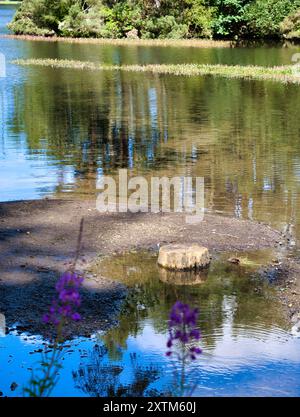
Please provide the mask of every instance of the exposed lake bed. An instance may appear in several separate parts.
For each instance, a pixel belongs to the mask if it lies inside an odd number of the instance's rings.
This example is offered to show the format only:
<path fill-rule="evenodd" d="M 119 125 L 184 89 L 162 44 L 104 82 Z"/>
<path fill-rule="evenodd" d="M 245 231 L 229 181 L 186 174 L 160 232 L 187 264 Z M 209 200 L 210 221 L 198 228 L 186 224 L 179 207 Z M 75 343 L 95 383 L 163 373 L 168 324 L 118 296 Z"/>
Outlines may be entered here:
<path fill-rule="evenodd" d="M 123 281 L 104 273 L 101 269 L 95 274 L 92 266 L 97 258 L 135 251 L 149 250 L 157 255 L 159 246 L 170 243 L 200 243 L 209 248 L 214 258 L 219 253 L 227 253 L 222 263 L 229 268 L 231 255 L 241 260 L 241 265 L 231 266 L 238 269 L 244 265 L 257 267 L 266 282 L 270 281 L 278 285 L 278 296 L 287 306 L 290 318 L 299 312 L 299 296 L 296 288 L 298 284 L 297 276 L 298 264 L 288 259 L 288 242 L 282 234 L 264 224 L 208 214 L 204 216 L 204 220 L 196 225 L 185 224 L 183 214 L 121 213 L 98 213 L 94 201 L 61 201 L 48 199 L 28 202 L 0 203 L 1 227 L 1 310 L 6 317 L 8 327 L 18 322 L 21 327 L 28 323 L 33 333 L 45 332 L 44 326 L 40 319 L 52 296 L 56 279 L 72 262 L 75 249 L 71 249 L 74 244 L 81 217 L 85 219 L 83 244 L 77 268 L 85 277 L 84 291 L 85 295 L 83 309 L 88 319 L 83 326 L 77 325 L 69 329 L 69 336 L 90 334 L 95 329 L 102 330 L 115 324 L 119 309 L 126 294 Z M 259 263 L 247 262 L 247 253 L 255 253 L 262 250 Z M 34 308 L 29 307 L 34 301 Z M 94 319 L 101 316 L 101 320 Z"/>
<path fill-rule="evenodd" d="M 53 292 L 55 280 L 72 262 L 75 249 L 74 245 L 81 217 L 85 218 L 82 250 L 78 265 L 79 271 L 84 272 L 97 256 L 143 249 L 158 250 L 160 245 L 168 243 L 200 243 L 209 248 L 212 252 L 254 250 L 279 247 L 281 251 L 286 240 L 284 236 L 267 225 L 209 214 L 205 215 L 203 221 L 195 225 L 186 224 L 184 214 L 122 213 L 98 213 L 94 201 L 63 201 L 46 199 L 42 200 L 0 204 L 1 236 L 1 309 L 7 316 L 7 321 L 10 325 L 19 320 L 19 313 L 22 309 L 22 325 L 30 319 L 35 332 L 43 325 L 39 319 L 45 310 Z M 105 320 L 105 329 L 109 317 L 116 319 L 112 313 L 115 307 L 124 296 L 124 289 L 115 282 L 104 279 L 101 273 L 85 281 L 84 290 L 96 293 L 98 297 L 112 301 L 105 306 L 98 298 L 88 307 L 93 310 L 98 306 L 107 310 L 106 314 L 101 314 Z M 29 308 L 34 298 L 35 310 Z M 101 328 L 100 323 L 95 323 L 95 327 Z M 86 322 L 85 331 L 90 332 Z"/>
<path fill-rule="evenodd" d="M 60 372 L 60 381 L 52 395 L 74 396 L 133 395 L 138 396 L 165 395 L 172 378 L 172 370 L 167 363 L 163 352 L 167 334 L 167 311 L 176 299 L 187 300 L 200 308 L 200 324 L 204 354 L 198 366 L 202 378 L 195 395 L 249 395 L 266 396 L 298 395 L 299 358 L 291 352 L 297 352 L 297 338 L 291 334 L 290 318 L 280 299 L 283 287 L 291 287 L 279 253 L 269 247 L 245 251 L 213 252 L 211 264 L 200 281 L 189 284 L 182 275 L 182 282 L 166 280 L 157 262 L 158 250 L 138 247 L 130 250 L 127 242 L 127 249 L 118 252 L 116 246 L 114 255 L 108 252 L 97 257 L 86 266 L 85 278 L 88 284 L 92 283 L 93 291 L 105 291 L 105 281 L 119 283 L 126 288 L 126 292 L 118 294 L 122 301 L 112 315 L 112 294 L 108 291 L 102 299 L 93 299 L 90 311 L 83 302 L 82 311 L 84 319 L 81 324 L 73 329 L 64 345 L 63 366 Z M 3 394 L 11 396 L 20 395 L 42 351 L 51 351 L 46 329 L 37 316 L 42 313 L 50 294 L 40 299 L 45 290 L 42 284 L 33 305 L 30 298 L 31 307 L 19 309 L 19 321 L 16 315 L 12 318 L 10 305 L 5 305 L 8 321 L 16 320 L 15 324 L 7 327 L 1 338 L 2 368 L 6 383 L 2 384 Z M 233 254 L 241 263 L 237 265 L 228 261 Z M 15 303 L 27 297 L 21 289 Z M 3 301 L 7 303 L 7 298 L 2 286 Z M 12 391 L 10 387 L 14 382 L 18 387 Z M 39 276 L 39 280 L 47 280 L 46 276 Z M 104 316 L 108 320 L 104 326 Z M 78 337 L 75 332 L 83 335 Z"/>

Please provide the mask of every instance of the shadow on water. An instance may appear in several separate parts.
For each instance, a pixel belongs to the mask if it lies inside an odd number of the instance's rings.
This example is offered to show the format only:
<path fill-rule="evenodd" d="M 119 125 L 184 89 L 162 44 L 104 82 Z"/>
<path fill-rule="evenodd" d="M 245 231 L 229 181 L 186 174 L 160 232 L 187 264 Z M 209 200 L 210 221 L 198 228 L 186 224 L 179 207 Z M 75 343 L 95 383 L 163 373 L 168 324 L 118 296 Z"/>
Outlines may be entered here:
<path fill-rule="evenodd" d="M 122 382 L 120 375 L 124 370 L 124 366 L 116 365 L 110 363 L 105 365 L 104 358 L 107 353 L 107 349 L 96 344 L 90 355 L 88 364 L 79 368 L 78 371 L 73 371 L 73 375 L 74 381 L 77 387 L 90 396 L 97 397 L 141 397 L 145 396 L 146 392 L 150 385 L 160 377 L 161 370 L 153 365 L 141 365 L 136 354 L 130 354 L 130 368 L 132 376 L 132 381 L 129 385 L 127 381 Z M 152 389 L 151 395 L 156 395 L 159 393 Z"/>

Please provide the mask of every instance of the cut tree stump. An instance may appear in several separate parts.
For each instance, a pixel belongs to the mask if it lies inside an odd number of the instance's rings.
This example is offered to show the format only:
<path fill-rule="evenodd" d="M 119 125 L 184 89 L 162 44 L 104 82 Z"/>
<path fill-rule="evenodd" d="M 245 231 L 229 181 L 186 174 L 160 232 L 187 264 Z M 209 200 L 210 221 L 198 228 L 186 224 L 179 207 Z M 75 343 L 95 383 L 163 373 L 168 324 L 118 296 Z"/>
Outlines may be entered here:
<path fill-rule="evenodd" d="M 166 245 L 161 247 L 159 251 L 158 263 L 161 267 L 173 270 L 185 270 L 198 269 L 206 267 L 210 263 L 210 259 L 209 252 L 207 248 L 195 244 L 191 245 L 185 244 L 173 244 L 171 245 Z"/>

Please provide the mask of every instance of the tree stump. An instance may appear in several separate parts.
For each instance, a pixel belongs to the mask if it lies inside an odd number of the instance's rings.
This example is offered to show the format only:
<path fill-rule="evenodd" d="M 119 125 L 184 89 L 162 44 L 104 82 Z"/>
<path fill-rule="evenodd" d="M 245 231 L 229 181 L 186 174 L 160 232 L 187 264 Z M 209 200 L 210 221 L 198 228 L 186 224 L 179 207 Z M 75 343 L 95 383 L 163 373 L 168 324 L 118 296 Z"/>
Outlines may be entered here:
<path fill-rule="evenodd" d="M 200 269 L 208 266 L 210 262 L 210 258 L 208 250 L 206 247 L 203 247 L 196 244 L 191 245 L 185 244 L 174 244 L 170 245 L 166 245 L 161 247 L 159 251 L 158 263 L 161 267 L 173 270 L 183 270 Z"/>

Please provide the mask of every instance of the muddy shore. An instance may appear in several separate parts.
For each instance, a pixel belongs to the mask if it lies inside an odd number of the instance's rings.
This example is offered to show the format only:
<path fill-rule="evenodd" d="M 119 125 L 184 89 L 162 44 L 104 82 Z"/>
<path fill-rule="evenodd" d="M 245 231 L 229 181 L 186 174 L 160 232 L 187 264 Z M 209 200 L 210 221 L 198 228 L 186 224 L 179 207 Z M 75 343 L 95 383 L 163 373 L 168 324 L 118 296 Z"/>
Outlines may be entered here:
<path fill-rule="evenodd" d="M 267 248 L 282 248 L 286 243 L 284 236 L 279 232 L 264 224 L 207 214 L 202 222 L 197 224 L 186 224 L 183 214 L 121 213 L 99 213 L 95 207 L 95 201 L 73 201 L 44 199 L 45 200 L 0 203 L 0 313 L 4 314 L 8 328 L 17 322 L 20 330 L 43 335 L 45 330 L 39 319 L 47 308 L 54 294 L 53 290 L 56 279 L 72 263 L 80 221 L 84 216 L 84 228 L 81 254 L 77 267 L 79 271 L 84 273 L 97 256 L 118 253 L 135 249 L 156 249 L 161 245 L 167 243 L 198 243 L 208 247 L 211 252 L 230 251 L 246 251 Z M 82 312 L 85 319 L 81 325 L 76 324 L 76 334 L 89 335 L 96 330 L 104 330 L 116 322 L 117 315 L 127 290 L 121 283 L 110 280 L 100 275 L 95 277 L 85 274 Z M 290 319 L 300 312 L 300 286 L 298 278 L 300 269 L 296 263 L 289 262 L 282 262 L 279 271 L 284 278 L 278 288 L 278 295 L 286 306 Z M 75 329 L 69 327 L 67 336 L 73 336 Z"/>

